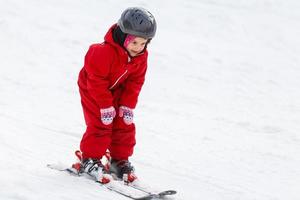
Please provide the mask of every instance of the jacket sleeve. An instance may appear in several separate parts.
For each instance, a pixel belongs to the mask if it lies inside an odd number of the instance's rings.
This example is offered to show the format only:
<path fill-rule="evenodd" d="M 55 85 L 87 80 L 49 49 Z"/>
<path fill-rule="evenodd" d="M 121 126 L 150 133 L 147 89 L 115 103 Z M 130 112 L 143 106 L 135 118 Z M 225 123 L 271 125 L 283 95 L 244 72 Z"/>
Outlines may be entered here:
<path fill-rule="evenodd" d="M 97 103 L 100 108 L 105 108 L 109 107 L 113 105 L 112 95 L 109 89 L 109 73 L 112 63 L 113 59 L 113 55 L 108 47 L 102 44 L 101 45 L 92 45 L 89 50 L 85 58 L 85 67 L 87 74 L 87 89 L 89 93 L 92 97 Z"/>
<path fill-rule="evenodd" d="M 119 104 L 122 105 L 126 106 L 133 109 L 135 108 L 137 103 L 140 92 L 145 80 L 145 77 L 147 69 L 147 60 L 145 60 L 145 61 L 140 67 L 139 65 L 139 70 L 137 70 L 137 72 L 130 75 L 129 76 L 126 81 L 125 86 L 120 99 Z"/>

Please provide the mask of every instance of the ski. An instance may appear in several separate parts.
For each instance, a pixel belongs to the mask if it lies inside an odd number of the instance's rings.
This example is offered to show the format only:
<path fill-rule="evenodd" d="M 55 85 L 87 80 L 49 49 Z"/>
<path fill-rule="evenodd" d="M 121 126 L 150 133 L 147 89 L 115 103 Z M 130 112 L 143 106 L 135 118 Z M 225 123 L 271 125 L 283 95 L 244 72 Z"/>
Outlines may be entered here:
<path fill-rule="evenodd" d="M 115 184 L 104 184 L 100 182 L 93 179 L 96 183 L 109 190 L 130 199 L 137 200 L 147 200 L 158 199 L 162 199 L 167 196 L 173 195 L 177 193 L 175 190 L 167 190 L 159 192 L 154 192 L 150 191 L 143 187 L 134 184 L 128 183 L 130 184 L 126 184 L 122 181 L 117 180 L 111 181 Z M 85 173 L 80 174 L 70 168 L 64 168 L 57 165 L 52 164 L 48 164 L 47 167 L 58 171 L 66 172 L 71 175 L 78 177 L 87 177 L 91 179 L 92 181 L 92 177 L 88 177 L 89 175 Z M 139 191 L 140 195 L 134 195 L 129 192 L 128 192 L 126 188 L 131 188 L 129 189 Z"/>

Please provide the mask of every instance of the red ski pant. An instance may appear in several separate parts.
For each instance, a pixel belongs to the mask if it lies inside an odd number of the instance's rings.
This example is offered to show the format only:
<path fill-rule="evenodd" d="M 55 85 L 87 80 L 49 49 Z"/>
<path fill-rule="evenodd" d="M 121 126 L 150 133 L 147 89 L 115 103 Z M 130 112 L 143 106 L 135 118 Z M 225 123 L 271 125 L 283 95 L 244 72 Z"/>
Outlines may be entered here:
<path fill-rule="evenodd" d="M 115 107 L 117 113 L 112 124 L 108 125 L 104 125 L 101 121 L 100 116 L 100 109 L 99 107 L 89 94 L 88 91 L 80 89 L 81 102 L 83 109 L 85 120 L 87 127 L 80 144 L 80 148 L 83 154 L 83 158 L 91 158 L 100 159 L 105 153 L 107 149 L 110 151 L 111 157 L 115 159 L 120 160 L 126 159 L 133 154 L 133 150 L 136 142 L 135 139 L 135 124 L 127 125 L 123 122 L 123 118 L 118 116 L 118 107 L 117 102 L 119 94 L 114 94 L 115 103 L 114 107 Z"/>

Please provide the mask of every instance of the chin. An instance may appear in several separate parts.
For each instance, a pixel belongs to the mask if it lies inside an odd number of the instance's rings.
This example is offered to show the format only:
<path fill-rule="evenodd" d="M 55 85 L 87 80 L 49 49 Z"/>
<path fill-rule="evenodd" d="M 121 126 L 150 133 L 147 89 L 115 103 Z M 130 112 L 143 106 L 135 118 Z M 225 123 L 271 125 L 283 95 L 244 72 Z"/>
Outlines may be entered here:
<path fill-rule="evenodd" d="M 138 55 L 137 53 L 130 53 L 131 56 L 134 57 Z"/>

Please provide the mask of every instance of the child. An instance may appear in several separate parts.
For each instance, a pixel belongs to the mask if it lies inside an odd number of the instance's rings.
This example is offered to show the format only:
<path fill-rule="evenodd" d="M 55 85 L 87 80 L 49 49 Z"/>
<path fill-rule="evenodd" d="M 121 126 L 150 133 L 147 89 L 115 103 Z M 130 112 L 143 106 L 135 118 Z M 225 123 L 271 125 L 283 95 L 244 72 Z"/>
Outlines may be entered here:
<path fill-rule="evenodd" d="M 127 176 L 126 181 L 131 182 L 135 180 L 134 168 L 127 159 L 132 155 L 135 144 L 135 125 L 133 122 L 133 111 L 136 106 L 139 94 L 145 79 L 145 75 L 147 67 L 147 58 L 148 54 L 147 47 L 151 39 L 155 36 L 156 28 L 156 22 L 152 14 L 148 11 L 142 8 L 136 7 L 132 7 L 125 10 L 122 14 L 117 24 L 113 25 L 106 34 L 103 43 L 91 45 L 85 57 L 84 66 L 80 72 L 78 82 L 81 99 L 85 120 L 87 127 L 80 144 L 80 148 L 82 153 L 82 159 L 79 171 L 88 173 L 96 178 L 99 182 L 110 182 L 105 177 L 104 168 L 100 160 L 108 149 L 111 155 L 110 172 L 114 174 L 121 179 Z"/>

